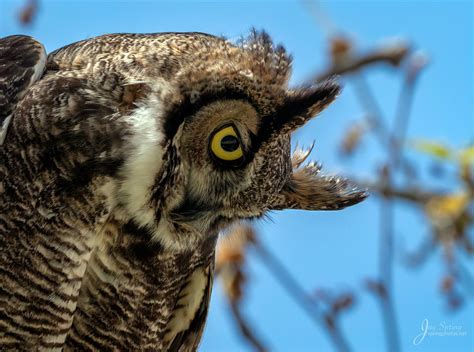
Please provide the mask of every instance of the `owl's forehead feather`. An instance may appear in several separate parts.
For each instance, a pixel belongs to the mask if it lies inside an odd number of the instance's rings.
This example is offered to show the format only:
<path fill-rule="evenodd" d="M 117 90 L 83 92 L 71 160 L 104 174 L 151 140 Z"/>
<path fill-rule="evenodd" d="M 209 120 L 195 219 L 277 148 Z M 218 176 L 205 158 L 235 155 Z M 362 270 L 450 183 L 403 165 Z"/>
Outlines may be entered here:
<path fill-rule="evenodd" d="M 101 71 L 120 72 L 126 79 L 140 74 L 146 80 L 155 77 L 162 77 L 170 79 L 190 71 L 199 72 L 244 72 L 260 79 L 267 84 L 286 85 L 290 76 L 291 66 L 291 58 L 281 45 L 275 46 L 267 33 L 252 30 L 249 36 L 240 40 L 236 43 L 232 43 L 224 38 L 202 33 L 166 33 L 144 34 L 111 34 L 88 39 L 63 47 L 51 53 L 48 58 L 49 67 L 54 67 L 60 70 L 86 70 L 92 73 Z"/>

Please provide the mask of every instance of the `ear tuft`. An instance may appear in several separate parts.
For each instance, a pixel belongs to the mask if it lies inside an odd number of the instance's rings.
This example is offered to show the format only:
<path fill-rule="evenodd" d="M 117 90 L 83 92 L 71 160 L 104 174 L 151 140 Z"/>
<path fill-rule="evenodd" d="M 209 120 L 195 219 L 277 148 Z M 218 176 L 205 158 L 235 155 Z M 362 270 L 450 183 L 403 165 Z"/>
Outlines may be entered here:
<path fill-rule="evenodd" d="M 273 118 L 271 123 L 273 130 L 280 134 L 287 134 L 295 130 L 300 127 L 327 107 L 339 95 L 341 88 L 335 79 L 328 79 L 320 84 L 316 85 L 287 91 L 284 103 Z"/>

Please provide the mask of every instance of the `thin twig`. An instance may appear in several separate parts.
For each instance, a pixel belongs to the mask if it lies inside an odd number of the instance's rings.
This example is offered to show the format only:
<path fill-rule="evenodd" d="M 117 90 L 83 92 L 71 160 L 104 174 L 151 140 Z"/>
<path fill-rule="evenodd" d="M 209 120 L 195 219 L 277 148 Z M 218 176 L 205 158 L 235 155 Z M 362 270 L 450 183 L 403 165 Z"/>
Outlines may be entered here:
<path fill-rule="evenodd" d="M 355 72 L 372 65 L 382 63 L 397 67 L 404 59 L 409 51 L 408 47 L 404 45 L 396 45 L 396 46 L 377 49 L 364 55 L 362 55 L 345 60 L 341 63 L 334 65 L 323 72 L 318 74 L 312 78 L 312 82 L 321 82 L 333 76 L 346 74 Z"/>
<path fill-rule="evenodd" d="M 379 276 L 381 283 L 384 287 L 386 292 L 385 296 L 379 298 L 382 305 L 383 320 L 387 342 L 387 351 L 394 352 L 400 351 L 399 336 L 397 321 L 393 301 L 393 274 L 394 220 L 393 205 L 391 199 L 385 197 L 381 199 L 380 216 L 381 236 L 379 246 Z M 390 176 L 387 171 L 383 177 L 386 183 L 390 184 Z"/>
<path fill-rule="evenodd" d="M 436 242 L 431 233 L 429 233 L 422 241 L 415 250 L 409 252 L 405 251 L 403 260 L 405 264 L 411 267 L 415 267 L 420 265 L 426 261 L 430 254 L 432 254 L 436 246 Z"/>
<path fill-rule="evenodd" d="M 381 229 L 381 235 L 379 253 L 379 276 L 381 283 L 385 288 L 386 295 L 381 299 L 383 318 L 387 342 L 387 350 L 394 352 L 400 351 L 399 335 L 398 326 L 393 300 L 393 267 L 394 245 L 394 213 L 392 199 L 383 196 L 381 203 L 381 217 L 380 221 Z M 402 86 L 395 116 L 394 128 L 390 136 L 390 140 L 388 161 L 381 175 L 381 183 L 384 189 L 391 188 L 393 174 L 401 166 L 402 156 L 402 148 L 405 141 L 413 98 L 414 88 L 417 76 L 422 66 L 417 66 L 415 71 L 410 66 L 405 78 L 404 84 Z"/>
<path fill-rule="evenodd" d="M 419 55 L 412 58 L 401 89 L 395 117 L 393 134 L 391 140 L 391 162 L 394 169 L 398 169 L 402 155 L 402 149 L 404 145 L 408 128 L 408 124 L 410 117 L 417 80 L 422 69 L 426 64 L 426 59 L 422 56 Z"/>
<path fill-rule="evenodd" d="M 260 244 L 256 244 L 254 247 L 261 260 L 271 272 L 281 285 L 294 300 L 316 324 L 328 332 L 332 342 L 337 350 L 343 352 L 350 351 L 348 343 L 335 322 L 331 321 L 332 324 L 328 324 L 324 314 L 317 306 L 316 302 L 309 296 L 293 276 L 280 261 L 280 260 Z"/>
<path fill-rule="evenodd" d="M 361 188 L 367 189 L 372 193 L 377 193 L 381 196 L 388 198 L 397 198 L 398 200 L 402 200 L 414 203 L 420 205 L 425 205 L 431 198 L 436 197 L 443 196 L 444 192 L 438 191 L 438 192 L 429 190 L 421 189 L 418 187 L 407 186 L 405 187 L 398 187 L 392 184 L 388 184 L 378 181 L 352 181 Z"/>
<path fill-rule="evenodd" d="M 353 76 L 352 82 L 355 87 L 354 91 L 359 102 L 366 112 L 368 117 L 369 123 L 373 128 L 374 133 L 383 149 L 386 148 L 389 140 L 390 133 L 388 128 L 385 124 L 382 112 L 372 91 L 363 74 L 360 73 Z"/>
<path fill-rule="evenodd" d="M 393 139 L 389 128 L 386 124 L 380 107 L 370 87 L 362 73 L 354 76 L 353 83 L 355 86 L 355 93 L 361 105 L 367 113 L 367 117 L 369 125 L 372 126 L 374 134 L 380 146 L 390 154 L 393 142 Z M 400 165 L 405 174 L 413 179 L 414 175 L 413 171 L 414 167 L 405 159 L 400 157 Z"/>
<path fill-rule="evenodd" d="M 247 322 L 243 316 L 240 310 L 239 303 L 235 301 L 229 301 L 230 308 L 234 318 L 242 335 L 245 337 L 246 341 L 250 343 L 255 349 L 257 351 L 262 352 L 266 352 L 267 350 L 257 337 L 250 326 Z"/>
<path fill-rule="evenodd" d="M 319 1 L 303 0 L 301 2 L 303 6 L 305 6 L 314 19 L 316 23 L 320 26 L 320 28 L 326 32 L 326 35 L 330 35 L 338 31 L 337 27 L 320 7 Z"/>

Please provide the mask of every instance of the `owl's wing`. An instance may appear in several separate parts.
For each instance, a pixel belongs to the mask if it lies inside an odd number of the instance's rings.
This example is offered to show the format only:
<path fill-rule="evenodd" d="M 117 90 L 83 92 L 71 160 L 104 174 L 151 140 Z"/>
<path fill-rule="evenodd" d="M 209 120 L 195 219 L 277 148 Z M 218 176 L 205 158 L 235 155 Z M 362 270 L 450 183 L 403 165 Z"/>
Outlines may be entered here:
<path fill-rule="evenodd" d="M 42 78 L 31 87 L 13 110 L 13 117 L 7 141 L 0 150 L 0 178 L 2 185 L 2 193 L 0 197 L 1 220 L 0 233 L 0 295 L 0 350 L 58 350 L 62 348 L 76 313 L 77 299 L 94 243 L 93 232 L 100 233 L 100 226 L 94 228 L 97 214 L 102 211 L 94 200 L 95 189 L 91 184 L 94 178 L 113 174 L 121 164 L 121 159 L 113 157 L 116 142 L 124 139 L 125 127 L 115 120 L 118 102 L 114 82 L 107 81 L 96 83 L 77 76 L 71 77 L 57 73 Z M 23 157 L 26 149 L 28 155 Z"/>
<path fill-rule="evenodd" d="M 15 105 L 23 97 L 30 86 L 35 82 L 40 79 L 45 69 L 47 56 L 44 48 L 42 44 L 30 37 L 19 35 L 15 35 L 0 39 L 0 146 L 3 144 Z"/>
<path fill-rule="evenodd" d="M 175 318 L 180 315 L 182 315 L 190 320 L 187 327 L 177 333 L 169 344 L 167 351 L 172 352 L 179 352 L 196 351 L 201 340 L 205 324 L 211 296 L 214 271 L 214 259 L 212 256 L 212 262 L 206 268 L 202 269 L 202 273 L 204 281 L 202 293 L 200 296 L 196 295 L 196 288 L 191 279 L 188 285 L 184 287 L 180 295 L 185 299 L 186 295 L 193 296 L 195 300 L 198 296 L 199 298 L 198 304 L 195 311 L 189 314 L 189 309 L 190 305 L 183 305 L 182 299 L 177 301 L 177 302 L 173 316 Z M 191 277 L 195 276 L 197 271 L 195 271 Z M 183 309 L 188 311 L 182 314 Z M 190 290 L 191 288 L 193 292 L 186 292 Z"/>

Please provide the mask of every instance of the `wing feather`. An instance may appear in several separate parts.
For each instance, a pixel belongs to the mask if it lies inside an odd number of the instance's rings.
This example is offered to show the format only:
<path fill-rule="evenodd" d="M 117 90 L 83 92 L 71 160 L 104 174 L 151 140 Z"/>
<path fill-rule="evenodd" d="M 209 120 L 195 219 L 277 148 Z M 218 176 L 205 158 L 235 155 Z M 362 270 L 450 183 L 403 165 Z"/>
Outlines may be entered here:
<path fill-rule="evenodd" d="M 211 296 L 213 280 L 214 266 L 215 265 L 211 264 L 205 269 L 206 277 L 206 282 L 203 293 L 200 299 L 200 303 L 191 320 L 188 327 L 177 334 L 170 345 L 167 351 L 174 352 L 179 352 L 196 351 L 201 340 L 206 321 Z"/>
<path fill-rule="evenodd" d="M 0 208 L 0 320 L 4 323 L 1 329 L 8 332 L 8 336 L 0 333 L 0 350 L 34 350 L 38 349 L 61 350 L 75 315 L 80 287 L 93 248 L 95 233 L 99 232 L 104 218 L 98 205 L 102 200 L 92 184 L 92 178 L 108 175 L 119 167 L 121 160 L 112 156 L 114 140 L 109 128 L 117 127 L 117 140 L 123 140 L 123 128 L 113 122 L 116 102 L 113 92 L 79 77 L 69 77 L 57 75 L 43 78 L 31 87 L 15 108 L 8 141 L 0 150 L 0 181 L 1 185 Z"/>
<path fill-rule="evenodd" d="M 18 102 L 25 94 L 29 87 L 35 82 L 41 78 L 45 69 L 47 56 L 43 45 L 29 36 L 15 35 L 0 39 L 0 146 L 4 143 L 14 108 Z"/>

